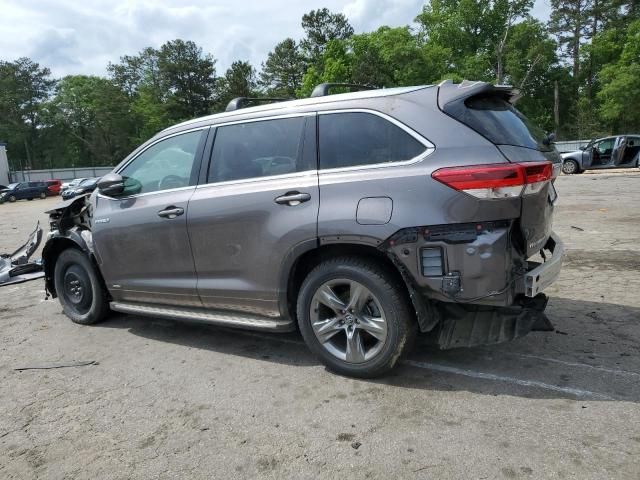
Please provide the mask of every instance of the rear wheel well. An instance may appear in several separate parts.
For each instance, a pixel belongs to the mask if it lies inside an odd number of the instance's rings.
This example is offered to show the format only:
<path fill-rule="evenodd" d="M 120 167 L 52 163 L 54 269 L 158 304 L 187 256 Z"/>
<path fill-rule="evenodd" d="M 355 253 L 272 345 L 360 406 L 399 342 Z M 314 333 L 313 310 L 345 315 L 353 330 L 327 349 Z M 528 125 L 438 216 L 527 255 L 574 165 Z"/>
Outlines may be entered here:
<path fill-rule="evenodd" d="M 401 274 L 390 258 L 378 249 L 371 246 L 359 244 L 337 244 L 335 245 L 325 245 L 306 252 L 299 257 L 292 267 L 288 278 L 287 293 L 287 306 L 292 318 L 295 317 L 297 299 L 302 283 L 309 273 L 318 265 L 324 261 L 334 258 L 349 256 L 347 257 L 359 258 L 374 262 L 383 269 L 384 272 L 401 286 L 405 296 L 406 301 L 410 302 L 410 299 L 406 284 Z"/>

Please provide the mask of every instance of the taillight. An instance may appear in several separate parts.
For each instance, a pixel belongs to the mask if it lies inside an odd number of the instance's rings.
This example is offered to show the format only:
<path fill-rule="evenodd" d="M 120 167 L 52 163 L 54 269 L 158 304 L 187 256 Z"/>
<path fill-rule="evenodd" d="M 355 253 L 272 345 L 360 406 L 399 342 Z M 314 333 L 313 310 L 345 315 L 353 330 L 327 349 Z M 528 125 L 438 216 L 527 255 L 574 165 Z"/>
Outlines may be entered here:
<path fill-rule="evenodd" d="M 432 178 L 454 189 L 465 192 L 478 198 L 487 199 L 510 198 L 539 192 L 552 177 L 553 171 L 551 162 L 539 162 L 479 165 L 460 167 L 448 167 L 436 170 L 432 174 Z"/>

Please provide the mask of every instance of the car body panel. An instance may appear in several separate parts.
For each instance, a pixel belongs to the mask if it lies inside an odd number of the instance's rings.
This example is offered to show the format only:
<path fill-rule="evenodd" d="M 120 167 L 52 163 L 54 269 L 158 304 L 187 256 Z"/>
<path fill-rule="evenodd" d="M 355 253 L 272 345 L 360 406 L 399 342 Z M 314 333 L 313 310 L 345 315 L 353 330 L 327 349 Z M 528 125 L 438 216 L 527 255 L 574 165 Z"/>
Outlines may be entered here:
<path fill-rule="evenodd" d="M 186 188 L 129 198 L 109 198 L 101 196 L 96 198 L 92 230 L 97 259 L 108 289 L 115 300 L 124 301 L 174 304 L 184 306 L 200 306 L 200 301 L 196 287 L 196 276 L 186 224 L 186 214 L 172 219 L 159 217 L 158 212 L 170 206 L 188 210 L 188 202 L 195 190 L 194 186 Z"/>

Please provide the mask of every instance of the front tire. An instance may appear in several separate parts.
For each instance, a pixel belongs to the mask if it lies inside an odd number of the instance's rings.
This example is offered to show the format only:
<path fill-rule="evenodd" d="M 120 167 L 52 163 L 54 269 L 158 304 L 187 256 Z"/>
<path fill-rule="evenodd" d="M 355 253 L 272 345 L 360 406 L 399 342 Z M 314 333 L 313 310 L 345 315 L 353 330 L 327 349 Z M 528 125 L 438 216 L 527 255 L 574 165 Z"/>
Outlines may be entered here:
<path fill-rule="evenodd" d="M 86 325 L 97 323 L 105 318 L 109 310 L 107 297 L 94 266 L 88 257 L 80 251 L 75 249 L 67 249 L 60 254 L 56 262 L 54 272 L 54 283 L 57 294 L 65 314 L 75 323 Z"/>
<path fill-rule="evenodd" d="M 14 203 L 16 201 L 16 197 L 13 195 L 12 195 L 8 197 L 8 199 L 10 203 Z"/>
<path fill-rule="evenodd" d="M 365 378 L 372 378 L 382 375 L 392 369 L 400 357 L 412 346 L 417 328 L 403 284 L 373 262 L 351 257 L 342 257 L 323 262 L 310 272 L 302 284 L 298 298 L 297 309 L 298 322 L 303 338 L 310 349 L 328 369 L 343 375 Z"/>
<path fill-rule="evenodd" d="M 568 159 L 563 162 L 562 171 L 567 175 L 579 173 L 580 169 L 578 163 L 574 160 Z"/>
<path fill-rule="evenodd" d="M 41 192 L 39 196 L 40 199 L 44 199 L 46 198 L 46 194 L 45 192 Z"/>

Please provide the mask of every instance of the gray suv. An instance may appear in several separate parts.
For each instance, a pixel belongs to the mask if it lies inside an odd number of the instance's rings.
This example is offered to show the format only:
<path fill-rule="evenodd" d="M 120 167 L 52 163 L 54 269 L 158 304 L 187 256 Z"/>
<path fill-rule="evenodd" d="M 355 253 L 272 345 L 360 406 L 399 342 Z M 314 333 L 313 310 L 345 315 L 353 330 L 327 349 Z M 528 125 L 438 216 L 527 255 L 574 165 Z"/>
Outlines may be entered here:
<path fill-rule="evenodd" d="M 51 229 L 43 253 L 47 291 L 59 298 L 65 313 L 77 324 L 94 324 L 113 311 L 282 333 L 299 329 L 310 349 L 332 370 L 349 376 L 372 377 L 386 373 L 410 347 L 419 331 L 441 348 L 497 343 L 522 336 L 532 330 L 551 328 L 543 312 L 548 298 L 541 292 L 559 276 L 563 246 L 550 228 L 556 195 L 553 183 L 562 163 L 549 138 L 511 106 L 516 91 L 480 82 L 444 82 L 439 85 L 371 90 L 329 95 L 330 84 L 319 85 L 310 98 L 242 108 L 247 99 L 234 99 L 224 113 L 188 121 L 164 130 L 137 149 L 99 182 L 97 192 L 71 200 L 49 211 Z"/>

